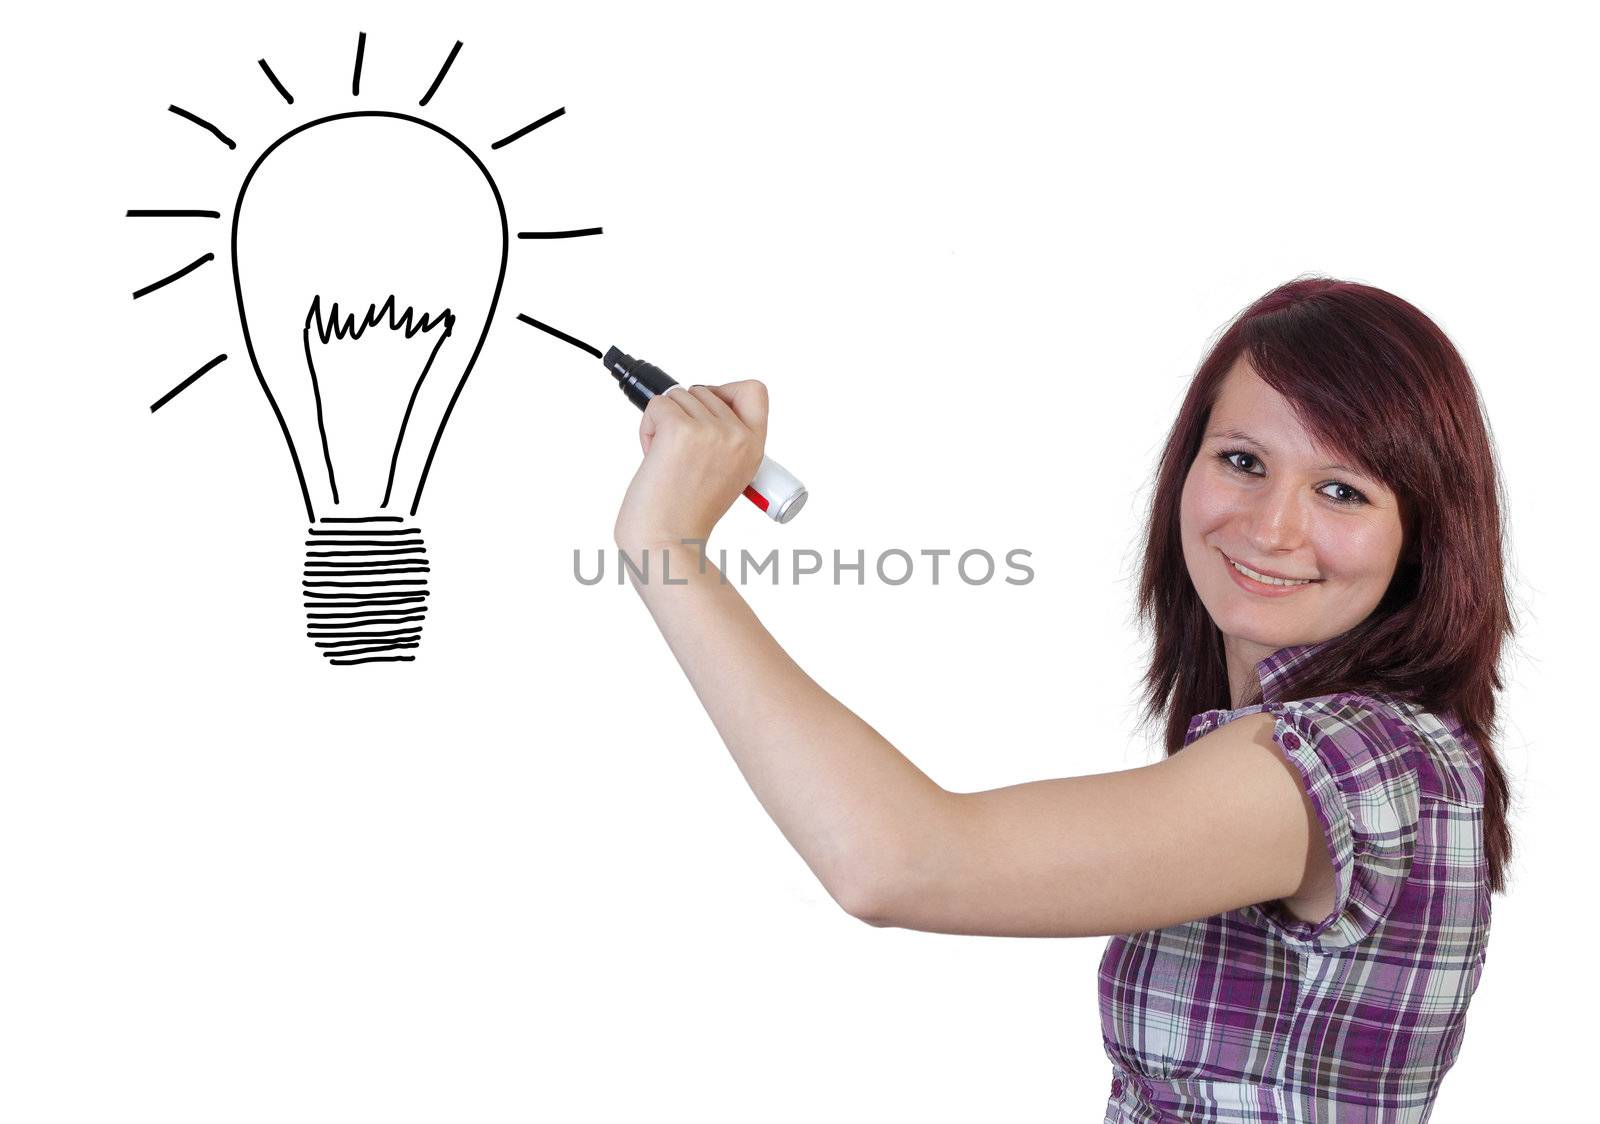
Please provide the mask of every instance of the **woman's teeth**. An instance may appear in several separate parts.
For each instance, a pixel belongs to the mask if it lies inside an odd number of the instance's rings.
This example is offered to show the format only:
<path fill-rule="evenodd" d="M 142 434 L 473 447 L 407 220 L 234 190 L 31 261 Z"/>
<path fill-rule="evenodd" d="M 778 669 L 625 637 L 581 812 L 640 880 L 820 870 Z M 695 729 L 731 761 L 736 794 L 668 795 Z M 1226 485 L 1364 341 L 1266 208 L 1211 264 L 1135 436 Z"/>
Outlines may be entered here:
<path fill-rule="evenodd" d="M 1281 586 L 1295 586 L 1309 583 L 1311 579 L 1294 580 L 1274 578 L 1260 574 L 1230 559 L 1230 564 L 1241 573 L 1254 580 L 1268 585 Z"/>

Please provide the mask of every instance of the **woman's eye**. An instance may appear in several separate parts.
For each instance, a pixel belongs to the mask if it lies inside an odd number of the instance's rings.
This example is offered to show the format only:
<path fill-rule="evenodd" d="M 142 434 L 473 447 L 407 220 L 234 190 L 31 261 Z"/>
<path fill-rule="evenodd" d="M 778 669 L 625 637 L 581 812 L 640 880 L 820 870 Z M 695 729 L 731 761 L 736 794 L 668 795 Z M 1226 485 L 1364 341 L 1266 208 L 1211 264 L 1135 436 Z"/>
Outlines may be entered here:
<path fill-rule="evenodd" d="M 1235 470 L 1248 475 L 1257 476 L 1262 474 L 1250 469 L 1237 462 L 1232 458 L 1239 457 L 1253 465 L 1258 460 L 1252 453 L 1240 450 L 1230 450 L 1217 453 L 1218 457 Z M 1327 497 L 1340 505 L 1356 505 L 1366 503 L 1366 499 L 1361 492 L 1350 486 L 1339 482 L 1331 482 L 1322 487 L 1340 489 L 1349 494 L 1349 499 L 1333 495 Z"/>
<path fill-rule="evenodd" d="M 1252 453 L 1241 451 L 1225 451 L 1218 454 L 1219 458 L 1234 468 L 1252 475 L 1259 475 L 1234 462 L 1231 458 L 1238 457 L 1245 458 L 1252 462 L 1256 461 Z"/>

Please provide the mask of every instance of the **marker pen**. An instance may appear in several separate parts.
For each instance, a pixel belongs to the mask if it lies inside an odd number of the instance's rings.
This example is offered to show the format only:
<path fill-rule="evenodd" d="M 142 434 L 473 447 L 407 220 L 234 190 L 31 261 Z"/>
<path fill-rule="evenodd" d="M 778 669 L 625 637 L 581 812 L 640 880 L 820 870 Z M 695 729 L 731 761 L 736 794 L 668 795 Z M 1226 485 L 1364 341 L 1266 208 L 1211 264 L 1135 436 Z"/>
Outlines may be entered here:
<path fill-rule="evenodd" d="M 772 458 L 764 456 L 754 478 L 742 493 L 778 523 L 786 523 L 798 513 L 808 497 L 808 492 L 802 483 Z M 613 346 L 603 355 L 602 362 L 617 380 L 623 393 L 643 411 L 650 399 L 666 392 L 678 383 L 657 366 L 630 356 Z"/>

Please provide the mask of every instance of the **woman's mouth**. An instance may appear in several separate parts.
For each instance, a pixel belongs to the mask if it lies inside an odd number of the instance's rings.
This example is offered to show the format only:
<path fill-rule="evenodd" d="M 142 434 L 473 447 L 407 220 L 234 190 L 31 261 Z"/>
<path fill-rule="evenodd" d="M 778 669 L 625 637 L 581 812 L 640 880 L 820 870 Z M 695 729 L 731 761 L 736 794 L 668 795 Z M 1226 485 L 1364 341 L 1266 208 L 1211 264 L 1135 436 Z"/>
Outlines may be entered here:
<path fill-rule="evenodd" d="M 1255 571 L 1223 554 L 1222 556 L 1235 583 L 1249 592 L 1262 596 L 1283 596 L 1315 583 L 1321 579 L 1305 579 L 1297 580 L 1273 578 Z"/>

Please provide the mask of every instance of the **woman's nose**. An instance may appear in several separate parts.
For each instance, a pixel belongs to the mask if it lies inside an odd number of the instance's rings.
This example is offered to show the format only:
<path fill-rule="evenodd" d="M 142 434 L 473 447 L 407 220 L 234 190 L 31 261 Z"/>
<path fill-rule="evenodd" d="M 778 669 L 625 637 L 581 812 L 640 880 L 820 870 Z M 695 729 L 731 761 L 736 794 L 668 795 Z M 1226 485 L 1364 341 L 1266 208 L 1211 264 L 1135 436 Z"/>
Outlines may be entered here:
<path fill-rule="evenodd" d="M 1271 489 L 1259 494 L 1247 513 L 1247 526 L 1252 545 L 1263 551 L 1290 549 L 1298 545 L 1304 537 L 1308 515 L 1304 498 L 1294 490 L 1286 487 Z"/>

